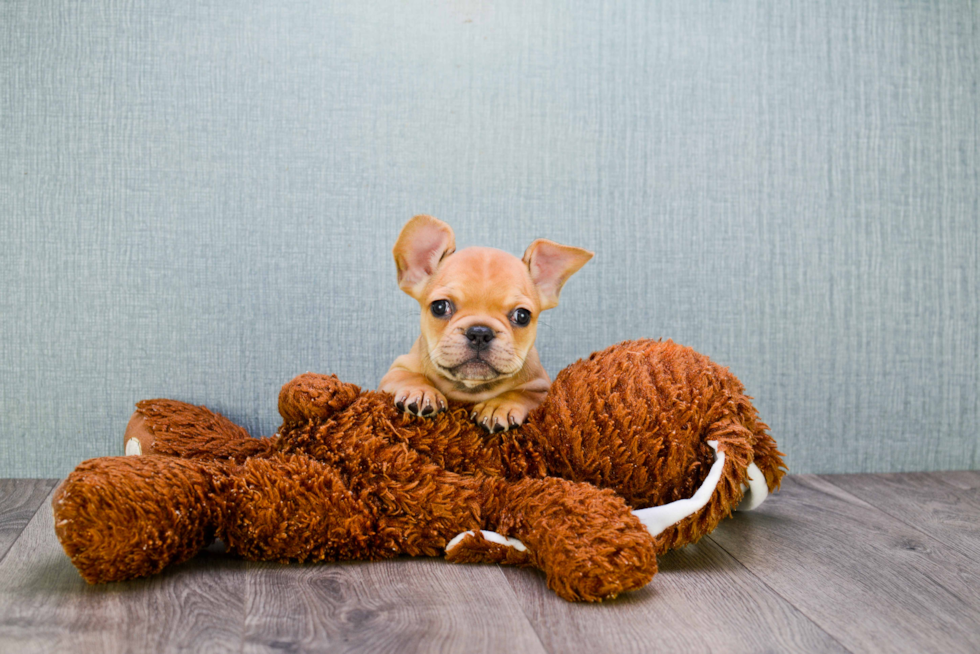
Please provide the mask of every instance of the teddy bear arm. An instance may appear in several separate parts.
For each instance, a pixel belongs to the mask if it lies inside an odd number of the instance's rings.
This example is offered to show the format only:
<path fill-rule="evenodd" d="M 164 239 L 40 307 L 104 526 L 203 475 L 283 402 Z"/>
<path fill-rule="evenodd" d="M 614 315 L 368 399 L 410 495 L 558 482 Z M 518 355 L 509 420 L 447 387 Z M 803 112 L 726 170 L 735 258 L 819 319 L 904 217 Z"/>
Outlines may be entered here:
<path fill-rule="evenodd" d="M 454 562 L 490 562 L 520 565 L 534 565 L 545 572 L 549 587 L 565 599 L 572 601 L 600 601 L 644 586 L 658 570 L 653 539 L 620 496 L 609 490 L 601 490 L 587 483 L 578 483 L 550 477 L 517 481 L 493 480 L 487 483 L 488 498 L 483 519 L 484 530 L 461 534 L 447 546 L 447 559 Z"/>
<path fill-rule="evenodd" d="M 286 383 L 280 391 L 278 406 L 281 415 L 287 424 L 295 424 L 314 419 L 325 419 L 344 409 L 354 402 L 361 393 L 361 389 L 354 384 L 343 382 L 335 375 L 323 375 L 312 373 L 305 373 Z"/>

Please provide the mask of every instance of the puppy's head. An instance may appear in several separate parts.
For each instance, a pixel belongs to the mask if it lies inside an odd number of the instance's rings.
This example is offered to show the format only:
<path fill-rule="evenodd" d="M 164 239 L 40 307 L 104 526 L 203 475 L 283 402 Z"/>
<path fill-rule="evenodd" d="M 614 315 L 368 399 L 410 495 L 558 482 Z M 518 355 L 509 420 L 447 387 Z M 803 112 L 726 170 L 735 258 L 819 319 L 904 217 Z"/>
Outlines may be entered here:
<path fill-rule="evenodd" d="M 455 382 L 459 390 L 485 390 L 519 373 L 534 342 L 539 313 L 557 305 L 561 288 L 566 280 L 593 257 L 591 252 L 541 239 L 536 240 L 527 248 L 522 259 L 493 248 L 473 247 L 456 252 L 454 234 L 448 225 L 430 216 L 421 215 L 413 218 L 402 230 L 393 250 L 400 288 L 419 302 L 422 309 L 421 324 L 424 374 L 441 376 Z"/>

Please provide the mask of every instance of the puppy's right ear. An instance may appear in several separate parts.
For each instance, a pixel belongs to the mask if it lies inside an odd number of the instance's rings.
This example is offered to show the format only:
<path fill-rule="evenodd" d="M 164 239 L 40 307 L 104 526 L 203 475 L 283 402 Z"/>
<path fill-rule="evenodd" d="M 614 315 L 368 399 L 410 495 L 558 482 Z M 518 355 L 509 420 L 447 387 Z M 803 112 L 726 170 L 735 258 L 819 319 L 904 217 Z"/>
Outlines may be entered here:
<path fill-rule="evenodd" d="M 445 223 L 429 215 L 416 215 L 402 229 L 393 249 L 393 253 L 397 269 L 399 287 L 410 296 L 419 299 L 427 281 L 436 270 L 442 259 L 455 251 L 455 242 L 453 230 Z"/>

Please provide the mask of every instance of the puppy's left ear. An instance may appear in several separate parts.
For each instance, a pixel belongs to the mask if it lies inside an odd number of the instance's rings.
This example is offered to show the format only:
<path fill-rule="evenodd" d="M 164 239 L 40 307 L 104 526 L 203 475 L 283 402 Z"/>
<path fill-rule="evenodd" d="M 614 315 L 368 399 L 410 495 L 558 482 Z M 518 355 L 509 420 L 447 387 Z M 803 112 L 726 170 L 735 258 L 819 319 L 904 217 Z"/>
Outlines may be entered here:
<path fill-rule="evenodd" d="M 536 239 L 525 251 L 523 259 L 529 270 L 531 278 L 538 290 L 541 304 L 540 310 L 546 310 L 557 306 L 561 289 L 566 280 L 583 266 L 595 255 L 591 252 L 580 248 L 562 245 L 545 239 Z"/>

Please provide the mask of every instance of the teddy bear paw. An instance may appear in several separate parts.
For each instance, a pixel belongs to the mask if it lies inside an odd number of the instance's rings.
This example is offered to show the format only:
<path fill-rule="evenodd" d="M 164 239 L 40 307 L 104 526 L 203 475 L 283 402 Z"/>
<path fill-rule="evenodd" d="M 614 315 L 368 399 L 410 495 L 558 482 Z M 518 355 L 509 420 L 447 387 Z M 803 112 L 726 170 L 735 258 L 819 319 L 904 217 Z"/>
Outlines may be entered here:
<path fill-rule="evenodd" d="M 445 548 L 447 561 L 455 563 L 494 563 L 510 565 L 527 565 L 530 561 L 530 554 L 525 546 L 520 540 L 502 535 L 496 532 L 484 530 L 462 532 L 448 542 Z"/>
<path fill-rule="evenodd" d="M 124 437 L 125 453 L 128 456 L 137 456 L 152 453 L 155 439 L 153 432 L 148 426 L 145 417 L 137 410 L 131 417 L 127 425 Z"/>

